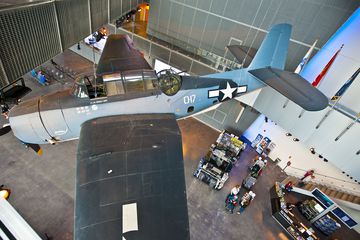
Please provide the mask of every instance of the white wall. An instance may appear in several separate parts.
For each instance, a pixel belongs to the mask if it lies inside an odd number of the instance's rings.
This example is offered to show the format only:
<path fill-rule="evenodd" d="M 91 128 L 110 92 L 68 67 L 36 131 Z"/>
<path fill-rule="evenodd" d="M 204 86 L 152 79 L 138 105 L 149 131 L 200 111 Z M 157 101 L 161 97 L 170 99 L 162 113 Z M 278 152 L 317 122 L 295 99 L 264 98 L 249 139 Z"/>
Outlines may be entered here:
<path fill-rule="evenodd" d="M 281 168 L 285 167 L 288 160 L 292 162 L 291 167 L 286 168 L 286 172 L 291 175 L 295 175 L 302 176 L 306 170 L 313 169 L 315 170 L 315 177 L 314 181 L 324 185 L 331 185 L 349 192 L 353 192 L 360 195 L 360 185 L 351 180 L 338 168 L 329 162 L 325 162 L 318 157 L 318 153 L 314 155 L 310 152 L 309 148 L 301 141 L 297 142 L 293 141 L 294 136 L 286 136 L 287 131 L 284 130 L 269 119 L 267 124 L 264 120 L 264 115 L 261 115 L 244 134 L 250 141 L 254 140 L 258 133 L 262 134 L 265 137 L 269 137 L 276 145 L 275 149 L 270 153 L 269 157 L 274 160 L 278 157 L 282 161 L 278 164 Z"/>
<path fill-rule="evenodd" d="M 336 111 L 332 111 L 331 113 L 317 130 L 316 127 L 320 121 L 330 108 L 316 112 L 305 112 L 301 118 L 298 117 L 302 110 L 299 106 L 290 101 L 286 108 L 283 108 L 286 98 L 269 87 L 264 87 L 253 104 L 253 107 L 276 122 L 281 127 L 295 136 L 300 139 L 302 144 L 308 149 L 314 147 L 317 153 L 321 154 L 334 165 L 349 174 L 347 181 L 355 182 L 354 180 L 360 181 L 360 154 L 356 154 L 360 149 L 360 124 L 356 123 L 337 141 L 335 141 L 336 137 L 351 124 L 354 120 Z M 341 45 L 345 45 L 319 86 L 319 89 L 330 98 L 360 66 L 360 9 L 358 9 L 311 60 L 304 70 L 301 75 L 311 83 L 321 71 Z M 339 104 L 351 109 L 355 113 L 360 112 L 360 102 L 359 98 L 360 86 L 360 75 L 345 93 Z"/>
<path fill-rule="evenodd" d="M 311 83 L 317 76 L 343 43 L 344 46 L 326 75 L 319 85 L 319 89 L 328 97 L 332 97 L 349 77 L 360 67 L 360 7 L 353 14 L 310 61 L 304 70 L 301 75 Z M 360 76 L 351 86 L 340 101 L 341 104 L 350 108 L 357 112 L 360 112 L 360 101 L 358 100 L 360 88 Z"/>

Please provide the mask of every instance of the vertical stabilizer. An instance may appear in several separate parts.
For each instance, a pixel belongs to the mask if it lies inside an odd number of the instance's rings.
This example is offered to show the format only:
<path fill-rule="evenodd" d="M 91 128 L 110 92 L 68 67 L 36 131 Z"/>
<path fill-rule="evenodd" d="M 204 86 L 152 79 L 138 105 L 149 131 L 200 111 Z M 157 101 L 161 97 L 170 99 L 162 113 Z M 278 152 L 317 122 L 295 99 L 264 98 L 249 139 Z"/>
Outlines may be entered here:
<path fill-rule="evenodd" d="M 249 64 L 248 70 L 262 68 L 270 66 L 276 68 L 280 69 L 284 69 L 287 55 L 289 42 L 291 33 L 291 28 L 292 28 L 290 24 L 278 24 L 271 28 L 270 32 L 266 36 L 254 58 L 250 65 Z"/>

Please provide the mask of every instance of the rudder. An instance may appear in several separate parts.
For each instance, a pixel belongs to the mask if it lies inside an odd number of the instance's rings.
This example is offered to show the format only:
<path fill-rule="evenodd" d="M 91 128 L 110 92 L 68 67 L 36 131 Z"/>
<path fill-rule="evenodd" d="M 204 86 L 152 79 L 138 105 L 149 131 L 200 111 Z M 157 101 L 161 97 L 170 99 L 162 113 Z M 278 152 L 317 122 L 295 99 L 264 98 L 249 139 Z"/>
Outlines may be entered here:
<path fill-rule="evenodd" d="M 249 70 L 267 67 L 269 66 L 280 69 L 284 69 L 287 56 L 288 48 L 291 32 L 292 26 L 289 24 L 278 24 L 273 26 L 270 31 L 266 36 L 261 45 L 253 60 L 247 69 Z"/>

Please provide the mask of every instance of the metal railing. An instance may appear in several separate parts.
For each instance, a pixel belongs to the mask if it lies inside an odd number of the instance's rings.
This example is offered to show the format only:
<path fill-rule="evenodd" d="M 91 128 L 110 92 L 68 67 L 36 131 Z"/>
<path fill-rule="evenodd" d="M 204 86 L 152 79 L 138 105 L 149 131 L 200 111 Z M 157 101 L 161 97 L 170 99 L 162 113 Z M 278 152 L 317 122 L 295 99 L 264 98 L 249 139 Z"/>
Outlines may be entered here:
<path fill-rule="evenodd" d="M 20 85 L 23 87 L 27 87 L 25 85 L 24 79 L 22 77 L 20 78 L 16 79 L 18 80 L 13 81 L 7 85 L 1 88 L 0 89 L 0 99 L 1 101 L 5 101 L 6 99 L 5 92 L 13 87 L 13 86 Z M 21 82 L 21 84 L 18 84 L 18 82 Z"/>
<path fill-rule="evenodd" d="M 177 49 L 178 48 L 182 49 L 195 55 L 201 62 L 201 59 L 205 59 L 204 63 L 208 65 L 221 71 L 228 69 L 228 70 L 232 70 L 239 69 L 243 67 L 243 65 L 237 62 L 218 55 L 205 49 L 198 47 L 193 46 L 186 42 L 180 40 L 176 38 L 166 35 L 167 41 L 171 44 L 173 49 Z M 149 35 L 148 38 L 156 42 L 160 42 L 156 37 Z M 152 30 L 155 32 L 160 35 L 164 35 L 162 33 Z"/>
<path fill-rule="evenodd" d="M 314 174 L 315 178 L 309 178 L 305 179 L 305 182 L 320 185 L 328 188 L 334 190 L 352 195 L 360 196 L 360 186 L 358 183 L 341 179 L 334 177 L 315 172 Z M 308 171 L 307 170 L 290 166 L 286 169 L 286 173 L 290 176 L 292 176 L 301 179 L 304 175 L 304 173 Z"/>

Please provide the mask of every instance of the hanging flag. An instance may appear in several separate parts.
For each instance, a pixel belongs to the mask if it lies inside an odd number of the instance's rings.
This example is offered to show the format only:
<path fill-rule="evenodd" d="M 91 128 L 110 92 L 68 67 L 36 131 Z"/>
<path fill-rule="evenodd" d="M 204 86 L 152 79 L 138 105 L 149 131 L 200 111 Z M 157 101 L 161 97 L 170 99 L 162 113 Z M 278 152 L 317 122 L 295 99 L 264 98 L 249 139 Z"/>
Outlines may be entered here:
<path fill-rule="evenodd" d="M 323 122 L 329 115 L 334 109 L 335 105 L 338 103 L 342 96 L 348 88 L 356 78 L 360 72 L 360 67 L 345 83 L 339 90 L 331 99 L 332 102 L 330 110 L 328 110 L 328 111 L 320 121 L 316 127 L 317 130 Z M 343 133 L 339 135 L 335 140 L 336 141 L 341 137 Z"/>
<path fill-rule="evenodd" d="M 295 73 L 299 74 L 307 63 L 310 58 L 311 55 L 313 51 L 318 40 L 316 40 L 310 48 L 306 54 L 303 58 L 299 65 L 297 67 L 294 72 Z"/>
<path fill-rule="evenodd" d="M 326 74 L 329 69 L 333 63 L 337 56 L 343 47 L 345 45 L 343 44 L 340 48 L 334 55 L 324 68 L 322 71 L 316 78 L 312 83 L 313 86 L 316 87 L 317 87 L 320 82 Z"/>
<path fill-rule="evenodd" d="M 338 101 L 349 87 L 353 82 L 359 74 L 360 72 L 360 68 L 358 68 L 356 72 L 347 80 L 344 84 L 336 93 L 331 99 L 333 101 Z"/>

